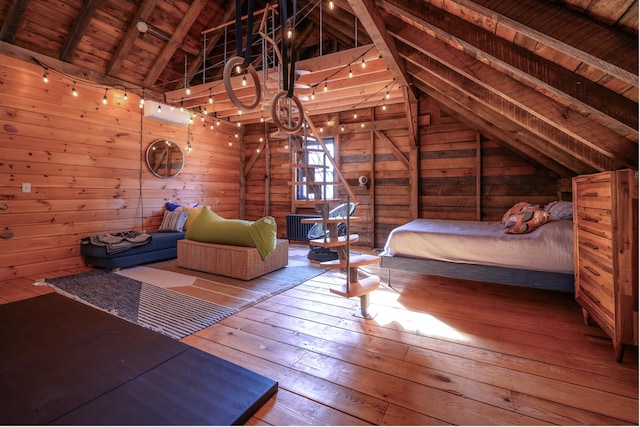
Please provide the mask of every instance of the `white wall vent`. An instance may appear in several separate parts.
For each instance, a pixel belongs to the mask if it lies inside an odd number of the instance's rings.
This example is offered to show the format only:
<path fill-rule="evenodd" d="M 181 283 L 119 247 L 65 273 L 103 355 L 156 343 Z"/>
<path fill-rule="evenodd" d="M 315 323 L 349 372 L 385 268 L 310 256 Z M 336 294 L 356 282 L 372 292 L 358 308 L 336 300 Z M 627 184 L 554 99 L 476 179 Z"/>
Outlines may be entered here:
<path fill-rule="evenodd" d="M 144 104 L 144 116 L 171 123 L 182 125 L 187 125 L 190 120 L 190 113 L 187 111 L 182 111 L 178 108 L 172 108 L 171 106 L 148 100 Z"/>

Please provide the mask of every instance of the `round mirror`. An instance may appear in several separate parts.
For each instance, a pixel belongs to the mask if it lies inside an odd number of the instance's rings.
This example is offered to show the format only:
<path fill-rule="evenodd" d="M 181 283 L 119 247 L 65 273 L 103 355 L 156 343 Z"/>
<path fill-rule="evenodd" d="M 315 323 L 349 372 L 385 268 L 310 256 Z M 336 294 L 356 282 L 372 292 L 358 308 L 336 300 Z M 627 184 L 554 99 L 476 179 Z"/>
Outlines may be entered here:
<path fill-rule="evenodd" d="M 146 162 L 151 172 L 155 175 L 162 178 L 168 178 L 177 176 L 181 171 L 184 165 L 184 156 L 179 146 L 175 143 L 164 139 L 160 139 L 153 142 L 148 148 L 146 152 Z"/>

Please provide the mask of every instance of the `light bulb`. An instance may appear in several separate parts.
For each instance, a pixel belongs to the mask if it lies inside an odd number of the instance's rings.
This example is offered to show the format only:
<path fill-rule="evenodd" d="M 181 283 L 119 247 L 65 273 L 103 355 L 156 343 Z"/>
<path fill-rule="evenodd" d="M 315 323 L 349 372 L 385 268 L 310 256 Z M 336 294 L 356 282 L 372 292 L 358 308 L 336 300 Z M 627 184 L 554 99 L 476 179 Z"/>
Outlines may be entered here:
<path fill-rule="evenodd" d="M 353 117 L 355 120 L 357 118 L 357 114 L 358 113 L 354 112 Z"/>
<path fill-rule="evenodd" d="M 390 96 L 388 88 L 385 96 L 386 99 L 389 99 Z"/>
<path fill-rule="evenodd" d="M 157 109 L 158 113 L 161 113 L 161 109 L 162 111 L 161 106 L 159 103 Z"/>
<path fill-rule="evenodd" d="M 76 84 L 74 81 L 72 89 L 72 95 L 75 97 L 79 96 L 78 95 L 76 88 Z"/>
<path fill-rule="evenodd" d="M 328 91 L 328 87 L 326 81 L 324 85 L 323 91 L 326 92 Z"/>
<path fill-rule="evenodd" d="M 365 60 L 363 57 L 361 63 L 362 68 L 365 68 L 366 66 Z"/>
<path fill-rule="evenodd" d="M 261 115 L 260 121 L 263 123 L 264 123 L 264 117 Z"/>
<path fill-rule="evenodd" d="M 352 78 L 353 76 L 352 70 L 350 65 L 349 67 L 349 78 Z"/>
<path fill-rule="evenodd" d="M 290 39 L 291 39 L 293 35 L 293 32 L 290 28 L 287 32 L 287 38 Z"/>
<path fill-rule="evenodd" d="M 345 130 L 345 128 L 343 124 L 341 127 L 341 131 L 344 132 Z"/>
<path fill-rule="evenodd" d="M 365 126 L 364 122 L 362 122 L 361 125 L 362 128 L 366 127 Z"/>
<path fill-rule="evenodd" d="M 108 103 L 107 94 L 107 90 L 105 90 L 105 93 L 102 100 L 102 104 L 105 105 Z"/>
<path fill-rule="evenodd" d="M 126 90 L 125 91 L 123 97 L 123 98 L 126 102 L 128 100 L 128 96 Z"/>
<path fill-rule="evenodd" d="M 208 115 L 208 111 L 207 111 L 206 107 L 204 107 L 203 112 L 204 115 Z"/>
<path fill-rule="evenodd" d="M 242 86 L 245 87 L 246 87 L 247 83 L 246 75 L 244 75 L 242 81 Z"/>
<path fill-rule="evenodd" d="M 43 74 L 43 81 L 46 83 L 50 82 L 49 81 L 48 77 L 48 73 L 46 69 L 45 70 Z"/>
<path fill-rule="evenodd" d="M 329 9 L 332 10 L 334 9 L 334 4 L 332 0 L 330 0 L 329 3 Z"/>
<path fill-rule="evenodd" d="M 208 100 L 209 104 L 213 104 L 214 103 L 214 99 L 213 99 L 212 95 L 210 95 Z"/>
<path fill-rule="evenodd" d="M 311 100 L 315 100 L 315 91 L 316 90 L 312 91 L 311 98 Z"/>
<path fill-rule="evenodd" d="M 186 95 L 190 95 L 191 94 L 191 90 L 189 85 L 186 85 L 185 89 L 185 93 Z"/>

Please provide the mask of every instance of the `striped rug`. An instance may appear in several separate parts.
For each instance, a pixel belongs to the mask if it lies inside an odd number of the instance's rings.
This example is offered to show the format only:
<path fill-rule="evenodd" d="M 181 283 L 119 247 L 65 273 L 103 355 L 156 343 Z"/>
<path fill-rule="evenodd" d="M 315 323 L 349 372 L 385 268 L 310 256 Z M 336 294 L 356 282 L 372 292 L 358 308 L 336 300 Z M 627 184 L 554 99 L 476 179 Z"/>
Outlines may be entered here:
<path fill-rule="evenodd" d="M 124 269 L 116 272 L 102 270 L 94 270 L 78 274 L 40 280 L 34 284 L 49 286 L 64 295 L 173 338 L 178 339 L 196 332 L 248 307 L 295 286 L 320 274 L 327 270 L 301 263 L 291 262 L 289 266 L 261 277 L 248 281 L 222 277 L 176 267 L 175 260 Z"/>

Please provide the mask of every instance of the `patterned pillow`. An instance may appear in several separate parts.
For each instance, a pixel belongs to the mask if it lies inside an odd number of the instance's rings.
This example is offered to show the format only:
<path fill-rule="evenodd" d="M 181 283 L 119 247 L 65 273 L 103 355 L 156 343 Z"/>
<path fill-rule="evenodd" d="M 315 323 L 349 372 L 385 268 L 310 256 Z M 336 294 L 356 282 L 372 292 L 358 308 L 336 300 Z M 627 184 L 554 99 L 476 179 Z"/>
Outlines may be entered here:
<path fill-rule="evenodd" d="M 512 207 L 506 211 L 501 221 L 504 225 L 511 216 L 520 212 L 530 212 L 539 209 L 539 205 L 535 205 L 527 202 L 518 202 Z"/>
<path fill-rule="evenodd" d="M 188 212 L 177 212 L 165 211 L 162 222 L 158 230 L 159 231 L 183 231 L 184 225 L 186 221 L 189 214 Z"/>
<path fill-rule="evenodd" d="M 532 231 L 544 224 L 549 220 L 549 213 L 539 209 L 532 211 L 522 211 L 512 215 L 508 219 L 505 224 L 504 233 L 509 234 L 524 234 Z"/>

